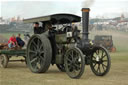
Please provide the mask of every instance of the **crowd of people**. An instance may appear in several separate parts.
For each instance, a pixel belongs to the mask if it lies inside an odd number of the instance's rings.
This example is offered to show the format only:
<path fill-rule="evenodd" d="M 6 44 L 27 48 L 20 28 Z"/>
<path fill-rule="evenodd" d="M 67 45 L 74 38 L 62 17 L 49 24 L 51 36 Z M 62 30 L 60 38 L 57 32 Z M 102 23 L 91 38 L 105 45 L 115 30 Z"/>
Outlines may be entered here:
<path fill-rule="evenodd" d="M 11 48 L 22 48 L 25 44 L 26 43 L 22 40 L 21 35 L 22 34 L 18 34 L 17 38 L 14 34 L 9 38 L 8 45 L 8 47 Z"/>

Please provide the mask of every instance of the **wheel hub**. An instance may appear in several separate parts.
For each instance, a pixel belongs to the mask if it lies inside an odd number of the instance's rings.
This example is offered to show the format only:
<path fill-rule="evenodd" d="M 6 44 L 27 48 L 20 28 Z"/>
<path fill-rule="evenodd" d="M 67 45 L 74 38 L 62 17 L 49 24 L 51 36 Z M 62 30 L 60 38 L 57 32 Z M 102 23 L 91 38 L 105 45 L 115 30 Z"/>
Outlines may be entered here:
<path fill-rule="evenodd" d="M 99 62 L 100 60 L 98 54 L 96 57 L 96 61 Z"/>
<path fill-rule="evenodd" d="M 40 56 L 40 52 L 39 49 L 36 53 L 37 56 Z"/>

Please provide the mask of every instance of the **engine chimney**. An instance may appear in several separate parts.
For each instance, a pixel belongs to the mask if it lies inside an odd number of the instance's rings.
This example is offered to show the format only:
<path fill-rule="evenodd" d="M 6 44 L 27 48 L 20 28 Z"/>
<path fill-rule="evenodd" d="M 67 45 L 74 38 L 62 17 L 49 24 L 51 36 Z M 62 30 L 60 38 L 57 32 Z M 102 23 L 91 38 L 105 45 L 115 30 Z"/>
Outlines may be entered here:
<path fill-rule="evenodd" d="M 89 32 L 88 32 L 89 18 L 89 13 L 90 9 L 88 8 L 82 8 L 82 23 L 83 31 L 82 40 L 86 41 L 84 42 L 88 41 L 88 36 Z"/>

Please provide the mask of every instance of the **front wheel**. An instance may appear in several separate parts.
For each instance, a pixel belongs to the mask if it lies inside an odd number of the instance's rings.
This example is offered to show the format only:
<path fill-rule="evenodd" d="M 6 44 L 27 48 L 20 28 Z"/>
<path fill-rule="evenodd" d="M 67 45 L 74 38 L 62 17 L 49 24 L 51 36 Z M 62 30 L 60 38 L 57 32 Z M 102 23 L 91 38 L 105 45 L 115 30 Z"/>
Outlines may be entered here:
<path fill-rule="evenodd" d="M 97 47 L 94 51 L 91 57 L 91 59 L 90 66 L 93 73 L 98 76 L 102 76 L 106 75 L 109 71 L 110 70 L 111 62 L 110 56 L 108 52 L 105 48 L 100 46 L 101 47 Z"/>

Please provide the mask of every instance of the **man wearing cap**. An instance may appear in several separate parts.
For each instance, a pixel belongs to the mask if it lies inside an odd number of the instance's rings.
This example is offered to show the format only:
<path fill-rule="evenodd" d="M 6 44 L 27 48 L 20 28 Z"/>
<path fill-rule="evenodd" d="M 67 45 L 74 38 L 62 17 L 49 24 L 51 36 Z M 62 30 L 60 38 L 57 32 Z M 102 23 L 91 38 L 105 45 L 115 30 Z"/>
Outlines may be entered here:
<path fill-rule="evenodd" d="M 35 23 L 34 24 L 34 34 L 40 34 L 44 32 L 42 31 L 44 31 L 42 27 L 39 27 L 39 23 L 37 22 Z"/>

